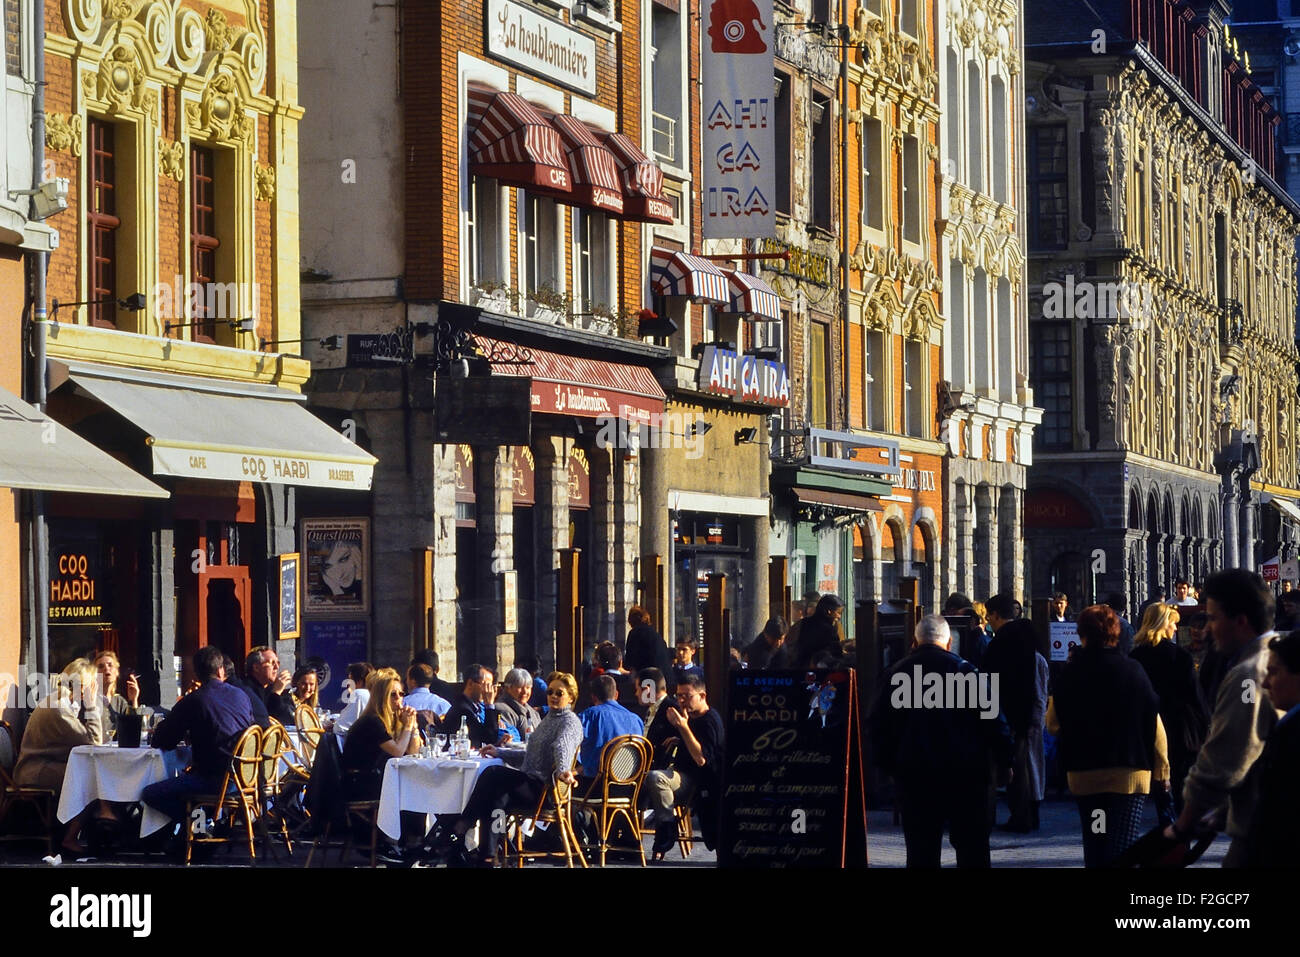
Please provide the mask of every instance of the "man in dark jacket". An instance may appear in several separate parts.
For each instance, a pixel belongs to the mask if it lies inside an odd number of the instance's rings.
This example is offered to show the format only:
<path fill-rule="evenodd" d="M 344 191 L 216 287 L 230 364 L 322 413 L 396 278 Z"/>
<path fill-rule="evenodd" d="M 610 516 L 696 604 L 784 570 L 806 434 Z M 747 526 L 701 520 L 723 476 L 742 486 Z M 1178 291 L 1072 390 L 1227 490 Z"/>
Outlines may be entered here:
<path fill-rule="evenodd" d="M 1247 840 L 1247 864 L 1252 867 L 1293 868 L 1300 866 L 1300 818 L 1296 810 L 1300 805 L 1300 632 L 1292 632 L 1284 636 L 1274 637 L 1268 642 L 1269 658 L 1263 686 L 1273 705 L 1283 714 L 1266 741 L 1264 749 L 1251 773 L 1258 777 L 1260 798 L 1251 820 Z"/>
<path fill-rule="evenodd" d="M 1009 594 L 999 593 L 986 600 L 989 625 L 995 630 L 983 657 L 983 671 L 998 675 L 1002 709 L 1011 730 L 1014 745 L 1013 774 L 1007 790 L 1007 800 L 1011 816 L 1002 829 L 1023 834 L 1032 830 L 1034 810 L 1029 769 L 1029 726 L 1036 709 L 1036 653 L 1037 637 L 1031 622 L 1019 617 L 1019 603 Z"/>
<path fill-rule="evenodd" d="M 464 691 L 453 700 L 451 709 L 442 717 L 441 728 L 443 733 L 454 734 L 458 731 L 464 717 L 472 747 L 496 746 L 508 734 L 499 728 L 498 713 L 493 704 L 495 697 L 494 674 L 482 665 L 472 664 L 466 669 Z"/>
<path fill-rule="evenodd" d="M 997 706 L 998 693 L 989 676 L 979 674 L 969 663 L 949 652 L 951 638 L 948 623 L 939 615 L 924 617 L 915 629 L 916 649 L 891 668 L 872 708 L 868 723 L 875 762 L 894 776 L 897 786 L 907 850 L 907 867 L 940 867 L 943 830 L 946 822 L 959 867 L 990 867 L 989 836 L 993 821 L 995 773 L 1011 768 L 1012 736 Z M 940 689 L 938 705 L 929 692 Z"/>
<path fill-rule="evenodd" d="M 840 654 L 843 636 L 839 624 L 844 604 L 835 594 L 822 595 L 818 601 L 813 615 L 803 621 L 798 638 L 797 655 L 791 666 L 797 668 L 816 667 L 819 660 L 826 657 L 837 658 Z"/>
<path fill-rule="evenodd" d="M 623 662 L 627 669 L 634 673 L 646 668 L 655 667 L 666 673 L 672 665 L 672 655 L 661 635 L 653 628 L 649 612 L 639 606 L 633 606 L 628 612 L 628 623 L 630 630 L 626 640 Z"/>
<path fill-rule="evenodd" d="M 295 707 L 290 687 L 292 677 L 288 669 L 281 669 L 278 656 L 273 650 L 265 646 L 259 646 L 252 649 L 246 660 L 246 676 L 254 691 L 261 697 L 269 715 L 287 726 L 296 724 Z"/>

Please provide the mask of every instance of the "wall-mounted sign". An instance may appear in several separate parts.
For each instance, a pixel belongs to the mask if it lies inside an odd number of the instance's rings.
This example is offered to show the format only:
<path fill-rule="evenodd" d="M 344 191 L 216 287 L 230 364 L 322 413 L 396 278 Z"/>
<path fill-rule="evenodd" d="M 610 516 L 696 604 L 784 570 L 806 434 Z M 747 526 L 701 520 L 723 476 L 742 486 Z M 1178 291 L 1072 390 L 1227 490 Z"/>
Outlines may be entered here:
<path fill-rule="evenodd" d="M 105 608 L 104 579 L 101 563 L 101 546 L 98 538 L 92 535 L 64 535 L 52 527 L 50 536 L 48 621 L 52 624 L 100 625 L 109 624 Z"/>
<path fill-rule="evenodd" d="M 308 615 L 367 614 L 369 610 L 368 572 L 369 546 L 369 520 L 364 518 L 307 519 L 302 522 L 301 538 L 304 572 L 305 610 Z"/>
<path fill-rule="evenodd" d="M 936 491 L 936 473 L 932 470 L 920 470 L 912 468 L 901 468 L 899 474 L 890 478 L 895 489 L 902 489 L 924 491 Z"/>
<path fill-rule="evenodd" d="M 300 553 L 290 553 L 279 555 L 279 605 L 280 611 L 279 638 L 283 640 L 297 638 L 301 634 L 300 576 Z"/>
<path fill-rule="evenodd" d="M 789 254 L 788 262 L 778 259 L 766 261 L 764 268 L 823 286 L 833 286 L 836 282 L 834 265 L 831 257 L 775 239 L 763 239 L 760 245 L 760 252 L 766 254 Z"/>
<path fill-rule="evenodd" d="M 510 0 L 487 0 L 485 16 L 487 51 L 491 56 L 517 65 L 548 80 L 592 96 L 596 94 L 596 43 L 594 39 Z"/>
<path fill-rule="evenodd" d="M 530 404 L 536 405 L 532 396 L 532 380 L 527 376 L 486 375 L 461 378 L 441 375 L 436 378 L 435 429 L 437 441 L 445 444 L 466 443 L 488 446 L 513 445 L 528 445 L 531 440 Z"/>
<path fill-rule="evenodd" d="M 743 402 L 750 402 L 776 407 L 786 407 L 790 400 L 790 382 L 785 364 L 746 355 L 740 355 L 734 351 L 707 345 L 703 352 L 699 368 L 697 385 L 700 391 L 712 394 L 732 396 Z"/>
<path fill-rule="evenodd" d="M 704 0 L 701 21 L 701 75 L 703 110 L 702 153 L 704 158 L 702 226 L 704 238 L 767 237 L 775 234 L 776 152 L 774 86 L 774 28 L 772 0 Z"/>
<path fill-rule="evenodd" d="M 356 662 L 364 662 L 370 658 L 368 638 L 368 623 L 364 620 L 323 620 L 306 622 L 305 626 L 300 660 L 321 659 L 327 664 L 330 677 L 318 690 L 321 704 L 333 710 L 339 710 L 350 701 L 353 691 L 344 684 L 347 677 L 347 665 Z"/>
<path fill-rule="evenodd" d="M 460 503 L 472 503 L 476 502 L 473 469 L 473 455 L 472 446 L 465 444 L 456 445 L 455 457 L 456 481 L 455 488 L 455 502 Z"/>
<path fill-rule="evenodd" d="M 524 446 L 514 446 L 512 450 L 512 497 L 514 506 L 529 506 L 535 504 L 535 471 L 534 458 L 531 448 Z"/>
<path fill-rule="evenodd" d="M 176 448 L 155 443 L 152 447 L 153 467 L 155 474 L 221 480 L 258 482 L 370 491 L 374 465 L 359 460 L 299 458 L 290 453 L 283 455 L 273 455 L 252 451 L 231 451 L 215 448 Z"/>
<path fill-rule="evenodd" d="M 518 629 L 518 572 L 514 570 L 507 570 L 502 572 L 504 616 L 503 632 L 508 633 L 516 633 Z"/>
<path fill-rule="evenodd" d="M 590 465 L 583 449 L 575 445 L 571 448 L 568 459 L 568 496 L 570 508 L 589 508 L 591 503 L 590 488 Z"/>
<path fill-rule="evenodd" d="M 1087 507 L 1071 494 L 1059 489 L 1040 488 L 1028 490 L 1025 496 L 1024 523 L 1026 528 L 1093 528 L 1093 522 Z"/>
<path fill-rule="evenodd" d="M 413 362 L 413 329 L 406 325 L 386 334 L 351 334 L 347 336 L 347 366 L 363 368 L 388 367 Z"/>

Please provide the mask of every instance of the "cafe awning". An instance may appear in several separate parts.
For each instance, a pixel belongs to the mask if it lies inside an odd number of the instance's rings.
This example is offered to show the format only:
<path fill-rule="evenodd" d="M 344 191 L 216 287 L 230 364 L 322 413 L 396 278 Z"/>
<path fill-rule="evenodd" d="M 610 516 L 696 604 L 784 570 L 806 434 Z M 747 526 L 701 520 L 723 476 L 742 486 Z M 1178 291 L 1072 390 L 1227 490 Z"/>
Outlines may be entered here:
<path fill-rule="evenodd" d="M 574 205 L 583 206 L 619 215 L 624 212 L 624 199 L 621 187 L 617 160 L 584 123 L 570 115 L 555 115 L 550 118 L 564 145 L 572 178 L 571 183 L 572 192 L 566 201 Z"/>
<path fill-rule="evenodd" d="M 672 205 L 663 193 L 663 171 L 635 143 L 630 137 L 622 133 L 609 133 L 604 136 L 605 144 L 619 164 L 624 196 L 624 210 L 622 218 L 629 221 L 668 224 L 675 223 Z"/>
<path fill-rule="evenodd" d="M 730 296 L 727 276 L 715 265 L 706 259 L 683 252 L 654 246 L 650 252 L 652 289 L 657 296 L 686 296 L 698 302 L 709 302 L 724 306 L 729 302 Z"/>
<path fill-rule="evenodd" d="M 154 473 L 162 475 L 369 491 L 376 459 L 307 410 L 304 395 L 274 386 L 179 375 L 63 360 L 50 362 L 51 390 L 70 381 L 76 390 L 100 402 L 142 430 L 152 453 Z"/>
<path fill-rule="evenodd" d="M 8 391 L 0 388 L 0 487 L 58 492 L 157 498 L 169 498 L 169 492 L 150 481 Z"/>
<path fill-rule="evenodd" d="M 1300 509 L 1293 502 L 1274 496 L 1270 500 L 1277 510 L 1294 522 L 1300 525 Z"/>
<path fill-rule="evenodd" d="M 618 418 L 645 424 L 664 412 L 666 396 L 653 374 L 647 367 L 566 355 L 529 347 L 530 364 L 492 363 L 493 375 L 531 376 L 531 412 L 550 413 L 590 418 Z M 486 354 L 492 355 L 496 342 L 488 337 L 474 334 L 473 339 Z"/>
<path fill-rule="evenodd" d="M 735 269 L 723 268 L 722 270 L 728 280 L 730 305 L 728 311 L 749 315 L 758 320 L 780 321 L 780 298 L 768 284 L 756 276 Z"/>
<path fill-rule="evenodd" d="M 572 191 L 572 180 L 560 134 L 535 108 L 517 94 L 470 87 L 467 95 L 468 109 L 470 167 L 472 173 L 496 178 L 505 184 L 566 196 Z"/>
<path fill-rule="evenodd" d="M 833 491 L 795 486 L 790 488 L 799 504 L 820 506 L 847 512 L 882 512 L 883 508 L 878 499 L 870 496 L 838 491 Z"/>

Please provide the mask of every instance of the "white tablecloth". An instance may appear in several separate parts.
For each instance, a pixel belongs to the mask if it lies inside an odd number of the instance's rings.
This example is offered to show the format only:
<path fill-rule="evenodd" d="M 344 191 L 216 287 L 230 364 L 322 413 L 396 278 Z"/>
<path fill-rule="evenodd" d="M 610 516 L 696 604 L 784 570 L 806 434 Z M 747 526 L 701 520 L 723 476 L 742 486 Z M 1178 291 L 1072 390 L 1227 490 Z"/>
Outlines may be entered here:
<path fill-rule="evenodd" d="M 380 830 L 393 840 L 399 840 L 401 829 L 400 811 L 410 811 L 426 814 L 459 814 L 464 808 L 478 778 L 484 768 L 504 763 L 499 758 L 474 758 L 460 759 L 404 757 L 389 760 L 385 768 L 379 805 L 378 822 Z"/>
<path fill-rule="evenodd" d="M 139 802 L 144 788 L 151 784 L 174 776 L 175 762 L 171 768 L 162 751 L 151 748 L 120 748 L 115 745 L 83 745 L 72 749 L 66 768 L 57 814 L 61 823 L 69 821 L 96 800 L 130 803 Z M 142 805 L 141 836 L 146 836 L 164 827 L 170 819 L 146 805 Z"/>

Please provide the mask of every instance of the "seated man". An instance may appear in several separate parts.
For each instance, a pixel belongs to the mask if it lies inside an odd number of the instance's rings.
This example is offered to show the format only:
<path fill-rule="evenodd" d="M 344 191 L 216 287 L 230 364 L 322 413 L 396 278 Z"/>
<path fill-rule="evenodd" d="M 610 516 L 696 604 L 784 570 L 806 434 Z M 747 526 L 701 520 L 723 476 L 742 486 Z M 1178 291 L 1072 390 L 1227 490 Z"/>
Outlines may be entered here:
<path fill-rule="evenodd" d="M 677 703 L 661 709 L 676 735 L 661 742 L 665 749 L 678 744 L 671 767 L 649 772 L 646 782 L 655 823 L 653 860 L 662 861 L 677 839 L 677 827 L 673 809 L 680 795 L 692 795 L 692 805 L 700 807 L 702 831 L 707 845 L 715 833 L 715 813 L 719 798 L 717 792 L 724 759 L 724 729 L 721 717 L 709 707 L 704 679 L 694 675 L 687 675 L 680 679 L 676 691 Z"/>
<path fill-rule="evenodd" d="M 466 670 L 463 690 L 452 703 L 450 709 L 443 717 L 439 726 L 441 733 L 454 734 L 458 731 L 464 718 L 468 730 L 471 746 L 496 745 L 504 741 L 508 734 L 500 729 L 498 713 L 493 706 L 495 695 L 494 675 L 490 670 L 479 664 L 471 664 Z"/>
<path fill-rule="evenodd" d="M 608 742 L 621 735 L 642 735 L 644 727 L 643 720 L 619 703 L 617 687 L 613 677 L 607 674 L 594 677 L 588 684 L 593 705 L 579 715 L 583 728 L 583 741 L 580 751 L 581 776 L 585 779 L 593 779 L 599 772 L 601 752 Z"/>
<path fill-rule="evenodd" d="M 192 747 L 191 767 L 188 773 L 149 785 L 142 793 L 142 802 L 184 825 L 186 801 L 191 795 L 216 794 L 230 764 L 236 739 L 255 722 L 248 698 L 242 691 L 225 683 L 224 657 L 220 648 L 209 645 L 200 649 L 193 657 L 193 669 L 200 686 L 179 700 L 154 733 L 153 746 L 165 751 L 172 750 L 187 737 Z"/>
<path fill-rule="evenodd" d="M 453 683 L 442 680 L 439 676 L 440 662 L 438 654 L 430 648 L 423 648 L 416 651 L 411 664 L 425 664 L 432 670 L 433 679 L 429 686 L 433 694 L 449 702 L 453 702 L 461 690 Z"/>
<path fill-rule="evenodd" d="M 416 711 L 419 719 L 419 727 L 422 731 L 431 724 L 436 724 L 451 708 L 450 702 L 429 690 L 434 678 L 432 669 L 426 664 L 414 663 L 408 670 L 406 678 L 407 693 L 402 704 Z"/>
<path fill-rule="evenodd" d="M 251 651 L 246 660 L 245 666 L 247 678 L 255 693 L 260 695 L 270 717 L 287 726 L 296 724 L 295 705 L 290 687 L 292 676 L 288 670 L 282 669 L 276 652 L 265 646 L 258 646 Z"/>
<path fill-rule="evenodd" d="M 255 723 L 264 729 L 270 728 L 270 718 L 263 699 L 259 692 L 246 682 L 242 681 L 232 659 L 228 655 L 223 657 L 226 684 L 239 690 L 245 694 L 249 701 Z"/>

